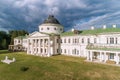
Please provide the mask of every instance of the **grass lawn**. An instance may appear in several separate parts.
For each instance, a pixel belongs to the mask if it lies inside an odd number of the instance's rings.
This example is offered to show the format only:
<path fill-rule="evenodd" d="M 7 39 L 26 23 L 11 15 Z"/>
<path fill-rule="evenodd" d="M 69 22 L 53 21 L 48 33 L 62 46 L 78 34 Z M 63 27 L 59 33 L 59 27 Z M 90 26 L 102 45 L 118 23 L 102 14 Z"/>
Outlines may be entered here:
<path fill-rule="evenodd" d="M 0 51 L 0 56 L 0 60 L 4 59 L 6 55 L 11 59 L 14 57 L 16 58 L 16 62 L 9 64 L 7 64 L 0 62 L 0 80 L 120 80 L 120 67 L 107 65 L 94 63 L 86 62 L 84 62 L 84 58 L 73 57 L 63 56 L 62 55 L 54 56 L 48 58 L 38 57 L 40 56 L 25 55 L 27 54 L 23 52 L 19 52 L 9 53 L 9 52 L 4 50 L 4 51 Z M 23 71 L 20 69 L 24 67 L 28 67 L 29 69 L 25 71 Z M 2 53 L 3 53 L 5 52 L 5 54 L 1 54 Z"/>

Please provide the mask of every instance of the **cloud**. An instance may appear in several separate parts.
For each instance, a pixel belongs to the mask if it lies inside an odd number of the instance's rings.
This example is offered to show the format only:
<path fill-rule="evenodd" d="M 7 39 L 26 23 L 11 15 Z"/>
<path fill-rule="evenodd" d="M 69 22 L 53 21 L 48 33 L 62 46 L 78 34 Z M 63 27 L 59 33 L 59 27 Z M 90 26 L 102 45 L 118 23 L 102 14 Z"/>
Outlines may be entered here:
<path fill-rule="evenodd" d="M 67 30 L 73 27 L 74 27 L 81 30 L 82 29 L 89 29 L 91 25 L 92 26 L 100 27 L 101 26 L 104 24 L 119 24 L 120 18 L 119 19 L 120 11 L 119 13 L 120 5 L 119 6 L 120 2 L 119 0 L 91 0 L 93 1 L 87 0 L 49 0 L 1 0 L 0 3 L 0 26 L 2 30 L 19 29 L 24 29 L 29 31 L 30 32 L 34 32 L 32 31 L 38 30 L 38 25 L 39 25 L 46 19 L 49 14 L 54 14 L 58 19 L 64 26 L 65 30 Z"/>

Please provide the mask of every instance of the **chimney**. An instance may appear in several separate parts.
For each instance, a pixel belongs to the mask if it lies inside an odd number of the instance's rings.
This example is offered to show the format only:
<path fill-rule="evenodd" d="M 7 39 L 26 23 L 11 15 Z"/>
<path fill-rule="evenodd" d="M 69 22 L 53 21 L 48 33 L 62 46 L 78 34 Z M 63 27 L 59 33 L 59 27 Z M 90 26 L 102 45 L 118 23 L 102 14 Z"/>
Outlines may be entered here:
<path fill-rule="evenodd" d="M 106 29 L 106 25 L 103 25 L 103 29 Z"/>
<path fill-rule="evenodd" d="M 116 24 L 115 25 L 114 23 L 113 28 L 116 28 Z"/>
<path fill-rule="evenodd" d="M 91 30 L 94 30 L 94 26 L 91 26 Z"/>

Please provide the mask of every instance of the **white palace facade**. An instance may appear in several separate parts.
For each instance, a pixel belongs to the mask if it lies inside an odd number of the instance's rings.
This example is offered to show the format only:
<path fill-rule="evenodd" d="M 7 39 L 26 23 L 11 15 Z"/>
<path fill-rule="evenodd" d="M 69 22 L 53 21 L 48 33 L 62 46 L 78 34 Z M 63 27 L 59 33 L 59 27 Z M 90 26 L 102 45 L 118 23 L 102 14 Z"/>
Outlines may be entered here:
<path fill-rule="evenodd" d="M 67 32 L 63 32 L 64 30 L 64 28 L 59 22 L 53 15 L 49 15 L 49 16 L 39 27 L 39 31 L 36 31 L 30 34 L 24 38 L 20 39 L 21 38 L 15 38 L 14 41 L 14 45 L 18 45 L 19 43 L 20 42 L 23 47 L 24 50 L 29 54 L 38 56 L 49 57 L 53 55 L 57 55 L 59 54 L 71 56 L 86 57 L 86 60 L 90 61 L 94 61 L 106 63 L 120 64 L 120 28 L 117 28 L 114 24 L 111 28 L 107 28 L 105 24 L 103 27 L 104 28 L 95 29 L 92 26 L 90 30 L 85 30 L 81 31 L 73 29 L 71 31 Z"/>

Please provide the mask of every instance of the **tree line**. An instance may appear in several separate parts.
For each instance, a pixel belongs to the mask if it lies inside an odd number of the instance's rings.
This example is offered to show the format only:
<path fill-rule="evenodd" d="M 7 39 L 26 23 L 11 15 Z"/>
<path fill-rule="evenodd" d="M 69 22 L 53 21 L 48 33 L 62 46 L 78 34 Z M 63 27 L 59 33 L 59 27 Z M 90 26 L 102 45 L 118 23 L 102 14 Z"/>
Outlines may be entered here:
<path fill-rule="evenodd" d="M 12 30 L 8 32 L 2 31 L 0 31 L 0 50 L 7 49 L 8 49 L 8 47 L 9 45 L 13 45 L 14 43 L 14 38 L 20 36 L 26 36 L 24 35 L 28 34 L 28 32 L 24 30 Z"/>

